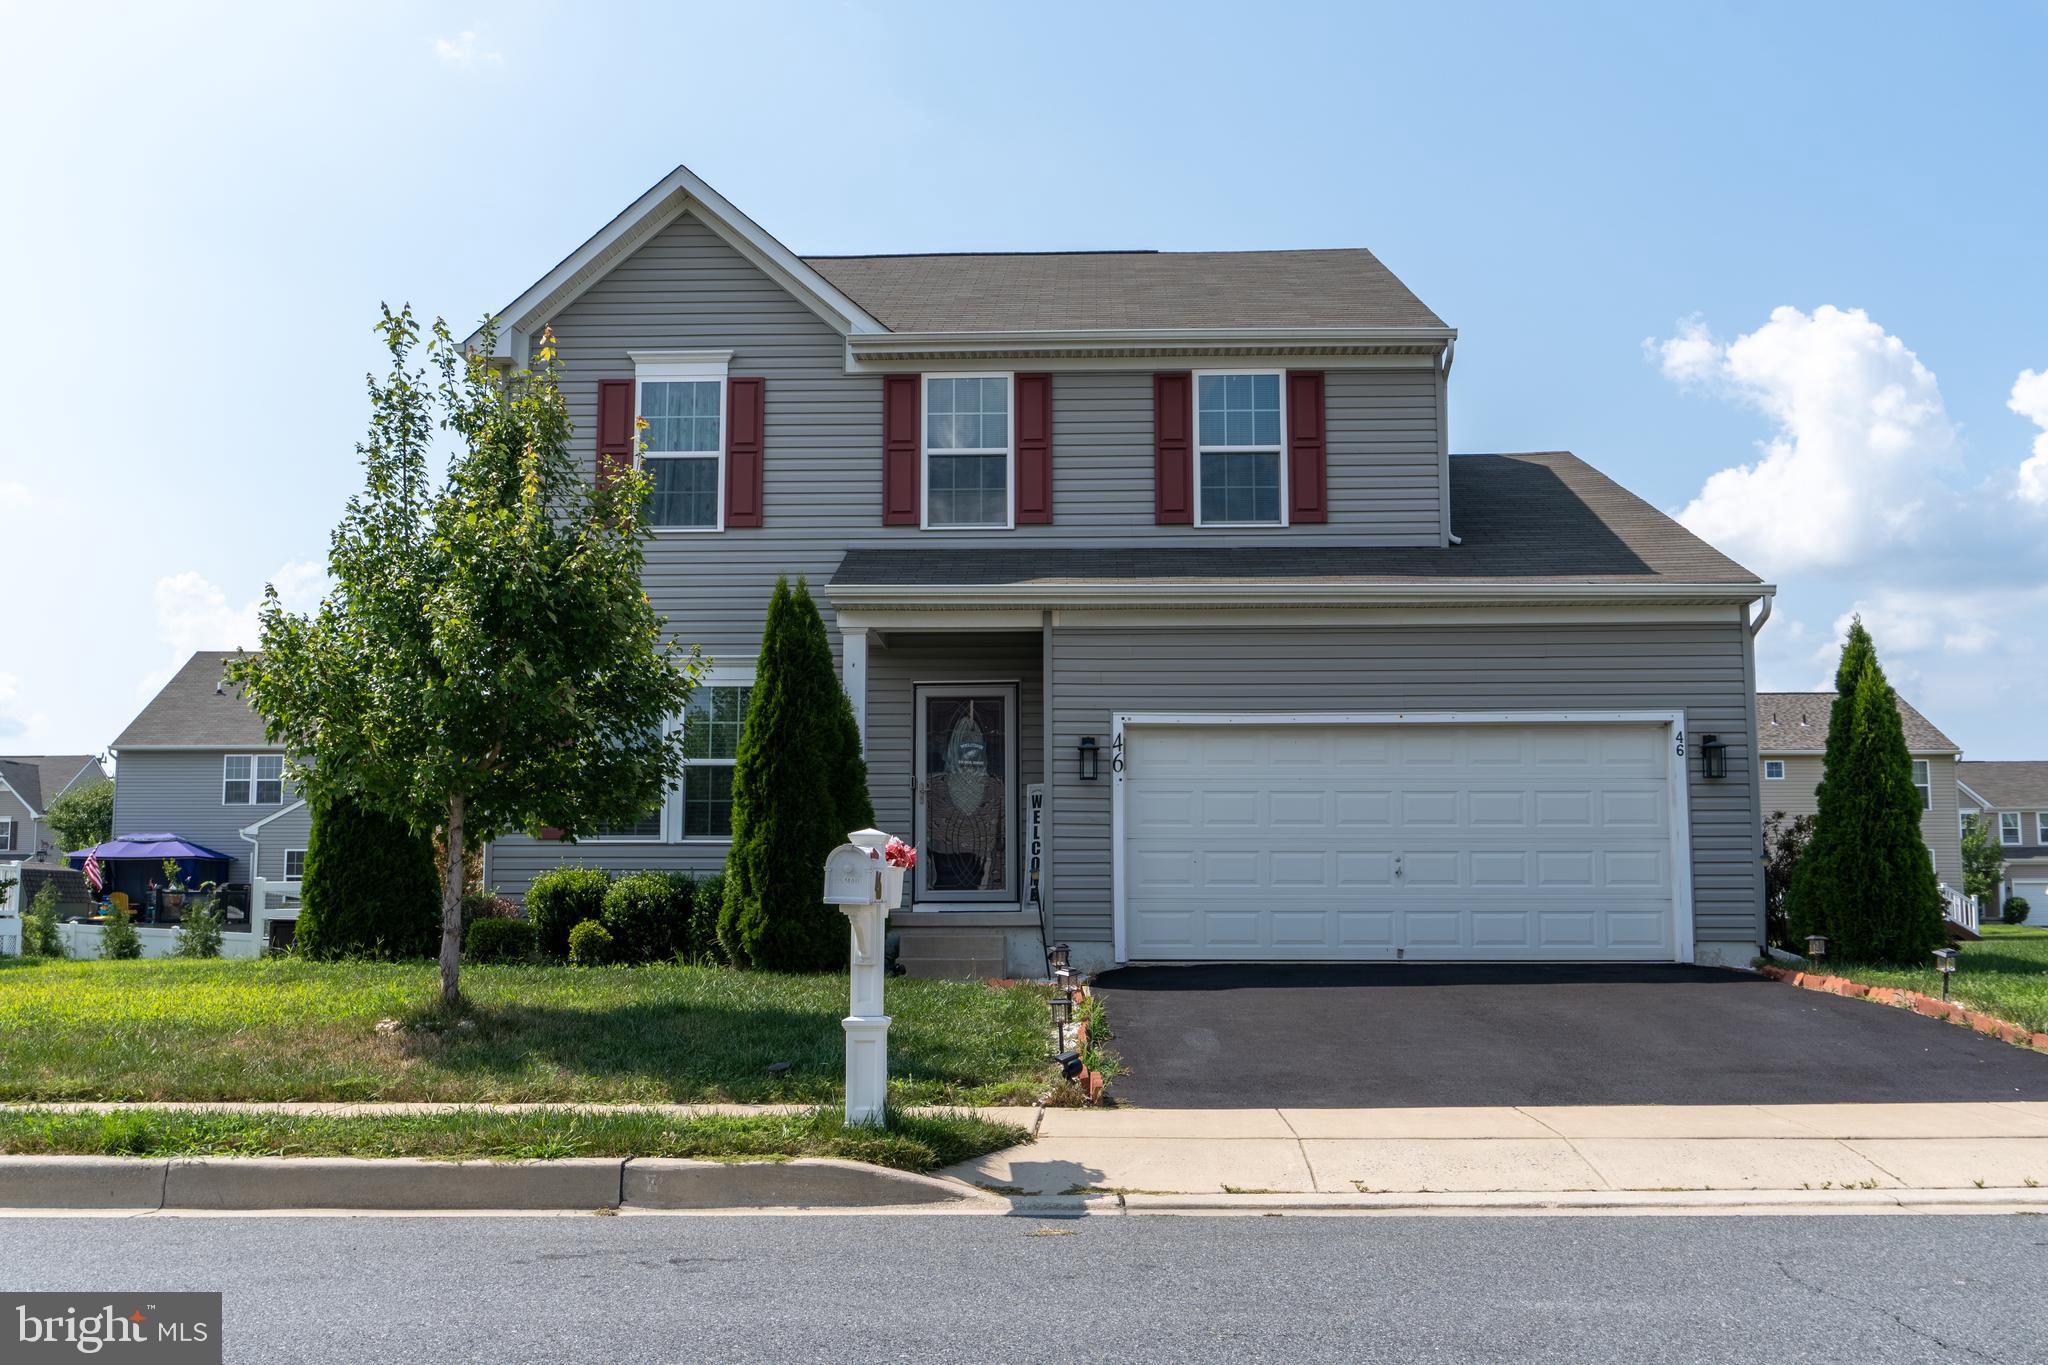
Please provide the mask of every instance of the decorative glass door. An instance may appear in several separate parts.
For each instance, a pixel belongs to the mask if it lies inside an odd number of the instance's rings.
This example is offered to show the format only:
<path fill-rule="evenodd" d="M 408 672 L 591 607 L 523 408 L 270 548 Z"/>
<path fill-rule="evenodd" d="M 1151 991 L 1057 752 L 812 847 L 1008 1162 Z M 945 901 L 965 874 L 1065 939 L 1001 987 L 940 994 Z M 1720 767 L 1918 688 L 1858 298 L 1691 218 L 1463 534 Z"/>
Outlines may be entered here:
<path fill-rule="evenodd" d="M 920 850 L 914 899 L 924 902 L 1017 902 L 1014 810 L 1016 686 L 1009 684 L 922 685 L 916 689 L 916 841 Z"/>

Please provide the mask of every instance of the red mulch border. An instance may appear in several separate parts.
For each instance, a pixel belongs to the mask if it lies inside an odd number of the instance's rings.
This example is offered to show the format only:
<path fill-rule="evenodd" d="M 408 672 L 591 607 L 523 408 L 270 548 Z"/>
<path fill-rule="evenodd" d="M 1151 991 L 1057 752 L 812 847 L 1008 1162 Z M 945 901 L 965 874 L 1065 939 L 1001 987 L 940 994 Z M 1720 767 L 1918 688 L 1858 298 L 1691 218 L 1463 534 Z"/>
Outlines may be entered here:
<path fill-rule="evenodd" d="M 1757 967 L 1763 975 L 1802 988 L 1849 998 L 1863 999 L 1897 1008 L 1907 1008 L 1920 1015 L 1950 1022 L 2017 1046 L 2048 1052 L 2048 1033 L 2031 1033 L 2021 1026 L 1959 1004 L 1901 988 L 1865 984 L 1841 977 L 1768 964 Z"/>

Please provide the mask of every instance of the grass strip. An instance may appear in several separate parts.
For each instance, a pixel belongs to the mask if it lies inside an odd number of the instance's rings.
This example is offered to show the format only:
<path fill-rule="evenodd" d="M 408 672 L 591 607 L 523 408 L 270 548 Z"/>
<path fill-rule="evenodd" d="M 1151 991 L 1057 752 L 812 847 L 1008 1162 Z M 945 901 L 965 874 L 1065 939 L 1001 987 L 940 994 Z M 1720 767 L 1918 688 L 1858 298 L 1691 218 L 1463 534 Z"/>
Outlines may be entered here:
<path fill-rule="evenodd" d="M 250 1156 L 541 1160 L 580 1157 L 662 1157 L 733 1161 L 826 1157 L 858 1161 L 914 1172 L 927 1172 L 1028 1140 L 1023 1129 L 969 1114 L 890 1114 L 886 1128 L 847 1127 L 837 1111 L 737 1116 L 710 1115 L 679 1119 L 653 1113 L 602 1113 L 558 1110 L 507 1113 L 481 1110 L 398 1116 L 296 1116 L 204 1110 L 138 1109 L 110 1112 L 71 1112 L 32 1108 L 0 1112 L 0 1153 L 15 1155 L 101 1155 L 145 1157 Z"/>
<path fill-rule="evenodd" d="M 2048 1032 L 2048 928 L 1989 924 L 1982 926 L 1984 942 L 1958 944 L 1957 970 L 1950 979 L 1949 998 L 1957 1004 L 2019 1025 L 2033 1032 Z M 1813 970 L 1871 985 L 1908 989 L 1938 998 L 1943 994 L 1940 975 L 1931 960 L 1927 967 L 1906 969 L 1835 961 L 1830 957 Z"/>

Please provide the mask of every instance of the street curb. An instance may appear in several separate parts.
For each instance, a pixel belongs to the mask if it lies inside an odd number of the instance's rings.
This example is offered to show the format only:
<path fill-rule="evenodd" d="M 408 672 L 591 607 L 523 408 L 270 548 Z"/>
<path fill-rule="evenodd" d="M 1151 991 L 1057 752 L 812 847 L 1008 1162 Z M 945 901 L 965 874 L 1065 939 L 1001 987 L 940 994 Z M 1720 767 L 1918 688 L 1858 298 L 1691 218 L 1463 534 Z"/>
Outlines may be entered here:
<path fill-rule="evenodd" d="M 275 1209 L 422 1210 L 581 1209 L 617 1208 L 620 1204 L 622 1159 L 568 1159 L 530 1162 L 463 1161 L 446 1162 L 407 1158 L 227 1158 L 172 1159 L 163 1188 L 162 1208 L 249 1211 Z"/>
<path fill-rule="evenodd" d="M 2021 1209 L 2048 1213 L 2048 1188 L 1968 1189 L 1613 1191 L 1553 1192 L 1442 1192 L 1371 1194 L 1317 1193 L 1265 1194 L 1125 1194 L 1120 1202 L 1126 1214 L 1176 1213 L 1509 1212 L 1804 1212 L 1950 1209 L 1961 1210 Z"/>
<path fill-rule="evenodd" d="M 102 1156 L 34 1156 L 0 1155 L 0 1208 L 155 1209 L 162 1205 L 168 1160 Z"/>
<path fill-rule="evenodd" d="M 735 1208 L 880 1208 L 963 1203 L 990 1198 L 964 1183 L 838 1159 L 805 1158 L 783 1162 L 728 1163 L 683 1159 L 633 1159 L 624 1163 L 621 1205 L 629 1209 L 709 1210 Z"/>

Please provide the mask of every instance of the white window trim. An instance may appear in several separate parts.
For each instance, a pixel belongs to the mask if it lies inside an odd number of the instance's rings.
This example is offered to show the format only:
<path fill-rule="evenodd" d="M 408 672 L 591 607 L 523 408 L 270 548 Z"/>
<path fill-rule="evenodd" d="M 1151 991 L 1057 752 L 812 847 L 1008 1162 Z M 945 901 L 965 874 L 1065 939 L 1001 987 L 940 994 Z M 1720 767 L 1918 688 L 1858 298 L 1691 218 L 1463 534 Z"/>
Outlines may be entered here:
<path fill-rule="evenodd" d="M 251 777 L 251 806 L 283 806 L 287 800 L 286 779 L 283 756 L 278 754 L 256 754 L 252 756 Z M 275 779 L 278 787 L 278 794 L 276 800 L 264 800 L 260 795 L 260 785 L 267 780 L 260 777 L 262 765 L 265 759 L 276 759 L 279 773 Z"/>
<path fill-rule="evenodd" d="M 2021 816 L 2016 812 L 1999 812 L 2000 842 L 2002 846 L 2019 846 L 2021 842 Z M 2009 828 L 2012 838 L 2005 837 Z M 2006 825 L 2009 816 L 2011 822 L 2010 826 Z"/>
<path fill-rule="evenodd" d="M 281 865 L 282 879 L 286 881 L 297 881 L 303 879 L 305 848 L 284 850 Z M 294 854 L 298 854 L 301 864 L 299 877 L 294 877 L 291 871 L 291 859 Z"/>
<path fill-rule="evenodd" d="M 730 443 L 729 369 L 733 352 L 726 351 L 628 352 L 635 365 L 634 410 L 635 422 L 635 466 L 645 469 L 649 459 L 715 460 L 715 523 L 708 526 L 649 526 L 651 535 L 683 535 L 720 533 L 725 529 L 727 464 L 726 453 Z M 636 423 L 645 410 L 644 389 L 649 382 L 712 382 L 719 384 L 719 438 L 717 451 L 665 453 L 645 451 Z"/>
<path fill-rule="evenodd" d="M 685 798 L 680 782 L 671 795 L 674 808 L 673 823 L 677 843 L 691 847 L 730 846 L 732 835 L 688 835 L 683 832 Z M 757 680 L 755 668 L 713 668 L 699 683 L 699 688 L 739 687 L 752 688 Z M 737 757 L 732 760 L 697 760 L 707 766 L 736 767 Z"/>
<path fill-rule="evenodd" d="M 1922 812 L 1931 811 L 1933 786 L 1931 761 L 1922 759 L 1910 759 L 1914 787 L 1922 797 Z M 1922 772 L 1927 775 L 1924 783 L 1919 779 Z"/>
<path fill-rule="evenodd" d="M 920 501 L 920 529 L 945 532 L 1005 530 L 1015 530 L 1016 500 L 1016 414 L 1014 372 L 933 372 L 920 375 L 918 424 Z M 1002 448 L 949 448 L 934 452 L 929 445 L 930 383 L 942 379 L 1002 379 L 1006 386 L 1006 445 Z M 933 525 L 929 513 L 929 492 L 931 460 L 934 453 L 944 455 L 1003 455 L 1005 464 L 1004 480 L 1006 519 L 1000 523 L 986 523 Z"/>
<path fill-rule="evenodd" d="M 236 807 L 283 806 L 290 800 L 286 787 L 286 778 L 283 769 L 283 756 L 274 752 L 223 753 L 220 784 L 220 802 L 223 807 Z M 280 766 L 278 779 L 279 791 L 278 799 L 271 801 L 258 800 L 257 790 L 259 782 L 258 761 L 265 758 L 277 759 Z M 227 798 L 226 787 L 229 781 L 245 781 L 250 795 L 243 801 L 232 801 Z M 246 779 L 228 778 L 228 764 L 235 759 L 248 760 L 249 774 Z"/>
<path fill-rule="evenodd" d="M 2048 811 L 2036 811 L 2037 843 L 2048 846 Z"/>
<path fill-rule="evenodd" d="M 1763 775 L 1766 780 L 1786 780 L 1786 767 L 1785 760 L 1779 759 L 1765 759 L 1764 764 L 1764 770 Z"/>
<path fill-rule="evenodd" d="M 1290 493 L 1288 462 L 1287 373 L 1285 369 L 1260 368 L 1256 369 L 1194 370 L 1189 388 L 1193 506 L 1195 526 L 1223 529 L 1240 528 L 1284 528 L 1289 525 Z M 1204 446 L 1200 437 L 1200 391 L 1203 378 L 1236 375 L 1275 375 L 1279 386 L 1279 439 L 1276 452 L 1279 478 L 1279 518 L 1276 522 L 1254 521 L 1207 521 L 1202 516 L 1201 458 L 1205 450 L 1215 453 L 1266 453 L 1266 446 Z"/>
<path fill-rule="evenodd" d="M 18 820 L 13 817 L 0 817 L 0 851 L 15 852 L 18 836 Z"/>

